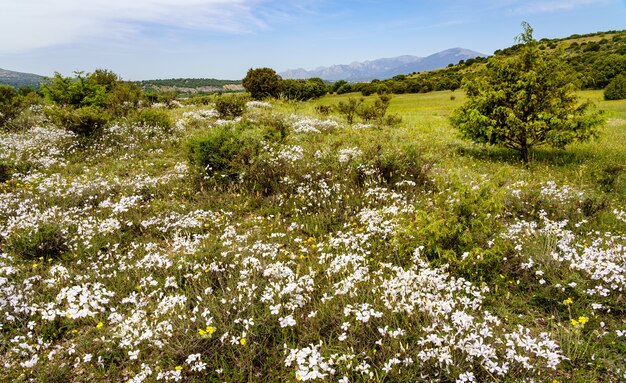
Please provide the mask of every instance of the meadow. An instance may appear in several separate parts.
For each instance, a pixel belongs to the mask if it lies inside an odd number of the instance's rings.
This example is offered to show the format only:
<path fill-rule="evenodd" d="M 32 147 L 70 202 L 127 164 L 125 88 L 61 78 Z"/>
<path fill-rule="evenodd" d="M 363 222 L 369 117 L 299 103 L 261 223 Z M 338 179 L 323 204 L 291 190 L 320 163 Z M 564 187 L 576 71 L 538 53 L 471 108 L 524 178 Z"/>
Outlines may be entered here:
<path fill-rule="evenodd" d="M 43 120 L 29 129 L 0 133 L 0 357 L 5 382 L 293 382 L 297 381 L 376 382 L 626 382 L 626 101 L 603 101 L 601 91 L 580 91 L 581 99 L 592 99 L 607 119 L 599 139 L 560 150 L 536 148 L 527 167 L 510 151 L 463 142 L 449 124 L 450 113 L 464 102 L 462 91 L 394 95 L 388 111 L 403 118 L 398 126 L 348 125 L 340 115 L 317 112 L 356 94 L 330 95 L 308 102 L 248 102 L 243 118 L 220 120 L 212 105 L 163 108 L 176 124 L 165 126 L 118 122 L 88 142 Z M 215 153 L 211 167 L 201 165 L 202 158 Z M 220 139 L 219 151 L 202 145 Z"/>

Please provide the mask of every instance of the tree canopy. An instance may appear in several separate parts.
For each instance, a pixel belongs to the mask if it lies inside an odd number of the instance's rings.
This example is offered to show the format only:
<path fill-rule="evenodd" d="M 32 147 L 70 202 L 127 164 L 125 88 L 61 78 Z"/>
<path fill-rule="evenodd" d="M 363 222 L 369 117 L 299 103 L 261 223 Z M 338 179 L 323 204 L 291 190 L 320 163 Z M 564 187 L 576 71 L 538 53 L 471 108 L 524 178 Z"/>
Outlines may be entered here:
<path fill-rule="evenodd" d="M 599 113 L 590 111 L 592 104 L 588 102 L 580 102 L 574 92 L 576 88 L 572 81 L 573 77 L 559 56 L 541 50 L 532 35 L 533 31 L 529 24 L 521 23 L 524 30 L 518 39 L 522 45 L 516 54 L 506 57 L 496 55 L 490 58 L 483 75 L 474 78 L 464 84 L 468 99 L 464 105 L 454 112 L 451 121 L 464 137 L 478 143 L 485 143 L 509 148 L 519 152 L 522 159 L 526 164 L 529 160 L 529 149 L 536 146 L 547 145 L 557 148 L 562 148 L 575 141 L 584 141 L 597 136 L 599 127 L 603 121 Z"/>
<path fill-rule="evenodd" d="M 272 68 L 259 68 L 255 69 L 249 69 L 245 78 L 243 79 L 242 84 L 246 90 L 250 93 L 251 97 L 256 100 L 260 100 L 269 97 L 277 98 L 280 94 L 282 90 L 282 79 Z"/>

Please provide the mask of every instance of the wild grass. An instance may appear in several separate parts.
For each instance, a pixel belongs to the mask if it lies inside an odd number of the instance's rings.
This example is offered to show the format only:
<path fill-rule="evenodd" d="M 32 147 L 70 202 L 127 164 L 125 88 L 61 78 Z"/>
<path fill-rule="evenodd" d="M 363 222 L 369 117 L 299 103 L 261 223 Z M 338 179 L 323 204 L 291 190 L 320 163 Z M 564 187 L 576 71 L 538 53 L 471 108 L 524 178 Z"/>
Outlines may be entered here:
<path fill-rule="evenodd" d="M 602 100 L 600 91 L 581 92 L 581 97 L 592 99 L 605 114 L 608 122 L 599 140 L 570 147 L 563 151 L 539 148 L 531 152 L 531 166 L 525 167 L 514 153 L 461 141 L 447 119 L 464 100 L 459 91 L 395 96 L 388 110 L 403 117 L 400 126 L 348 126 L 339 114 L 319 115 L 315 106 L 332 105 L 357 95 L 327 96 L 309 103 L 279 102 L 248 104 L 242 118 L 220 120 L 212 105 L 163 109 L 176 124 L 125 123 L 109 126 L 92 143 L 76 145 L 73 134 L 46 125 L 21 132 L 0 133 L 2 180 L 0 187 L 0 353 L 4 381 L 185 381 L 282 381 L 567 382 L 620 381 L 626 379 L 626 318 L 624 298 L 626 259 L 626 102 Z M 214 146 L 217 136 L 223 156 L 193 148 Z"/>

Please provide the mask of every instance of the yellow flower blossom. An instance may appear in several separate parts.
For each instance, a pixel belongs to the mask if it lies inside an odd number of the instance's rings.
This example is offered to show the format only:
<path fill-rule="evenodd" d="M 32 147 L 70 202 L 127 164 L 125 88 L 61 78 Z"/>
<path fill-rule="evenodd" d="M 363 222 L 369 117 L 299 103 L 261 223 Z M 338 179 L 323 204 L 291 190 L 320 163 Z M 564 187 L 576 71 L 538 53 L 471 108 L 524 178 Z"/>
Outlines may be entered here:
<path fill-rule="evenodd" d="M 246 338 L 241 338 L 239 341 L 239 343 L 243 346 L 245 346 L 247 342 Z"/>
<path fill-rule="evenodd" d="M 211 336 L 215 331 L 215 327 L 211 326 L 207 326 L 206 329 L 198 329 L 198 334 L 201 336 Z"/>
<path fill-rule="evenodd" d="M 573 299 L 570 297 L 567 298 L 567 299 L 563 301 L 563 304 L 567 305 L 571 305 L 573 303 Z"/>
<path fill-rule="evenodd" d="M 102 323 L 104 322 L 98 322 L 98 324 L 96 326 L 97 330 L 98 329 L 102 328 L 104 324 Z"/>

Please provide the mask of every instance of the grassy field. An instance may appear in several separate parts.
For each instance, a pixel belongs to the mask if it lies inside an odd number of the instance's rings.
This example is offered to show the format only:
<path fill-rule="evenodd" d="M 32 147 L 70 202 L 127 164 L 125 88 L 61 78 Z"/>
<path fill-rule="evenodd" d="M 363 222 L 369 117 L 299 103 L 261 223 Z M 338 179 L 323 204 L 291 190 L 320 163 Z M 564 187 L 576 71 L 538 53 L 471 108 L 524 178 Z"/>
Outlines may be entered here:
<path fill-rule="evenodd" d="M 336 104 L 358 95 L 327 96 L 308 103 L 283 102 L 250 103 L 241 121 L 218 120 L 211 106 L 168 109 L 173 126 L 139 126 L 122 123 L 107 127 L 101 136 L 85 144 L 66 131 L 46 124 L 0 135 L 0 358 L 6 382 L 158 382 L 285 382 L 289 381 L 388 382 L 612 382 L 626 380 L 626 145 L 626 101 L 603 101 L 601 91 L 581 92 L 581 99 L 592 99 L 608 121 L 599 140 L 571 146 L 564 151 L 537 147 L 527 168 L 513 152 L 462 141 L 447 119 L 464 101 L 460 91 L 394 96 L 388 110 L 403 117 L 399 126 L 348 125 L 339 114 L 319 115 L 315 106 Z"/>

